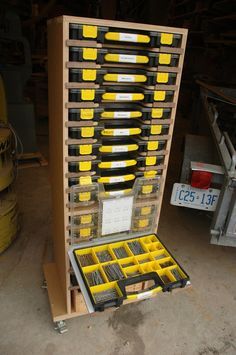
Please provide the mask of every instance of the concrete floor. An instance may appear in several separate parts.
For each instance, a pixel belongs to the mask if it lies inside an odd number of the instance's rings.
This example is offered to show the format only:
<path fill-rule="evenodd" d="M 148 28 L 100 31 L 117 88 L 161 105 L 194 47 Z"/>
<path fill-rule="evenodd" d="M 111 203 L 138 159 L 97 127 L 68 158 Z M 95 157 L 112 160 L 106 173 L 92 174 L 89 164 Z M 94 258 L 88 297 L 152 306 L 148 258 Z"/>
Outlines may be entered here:
<path fill-rule="evenodd" d="M 42 268 L 43 260 L 51 259 L 50 224 L 50 191 L 47 168 L 35 168 L 20 170 L 17 182 L 17 188 L 22 221 L 22 229 L 18 238 L 8 250 L 1 255 L 0 282 L 0 355 L 27 355 L 37 354 L 52 355 L 63 354 L 94 355 L 98 354 L 109 355 L 148 355 L 165 354 L 169 355 L 212 354 L 236 354 L 236 285 L 235 281 L 236 261 L 236 249 L 209 245 L 209 238 L 210 215 L 202 212 L 170 206 L 169 202 L 172 183 L 178 180 L 178 172 L 181 153 L 179 149 L 182 137 L 181 122 L 179 122 L 179 134 L 175 133 L 175 139 L 173 148 L 159 230 L 160 237 L 191 277 L 192 287 L 172 294 L 159 294 L 156 298 L 125 306 L 114 312 L 107 312 L 92 316 L 85 316 L 67 321 L 68 332 L 60 336 L 54 329 L 50 314 L 47 291 L 41 288 L 43 280 Z"/>

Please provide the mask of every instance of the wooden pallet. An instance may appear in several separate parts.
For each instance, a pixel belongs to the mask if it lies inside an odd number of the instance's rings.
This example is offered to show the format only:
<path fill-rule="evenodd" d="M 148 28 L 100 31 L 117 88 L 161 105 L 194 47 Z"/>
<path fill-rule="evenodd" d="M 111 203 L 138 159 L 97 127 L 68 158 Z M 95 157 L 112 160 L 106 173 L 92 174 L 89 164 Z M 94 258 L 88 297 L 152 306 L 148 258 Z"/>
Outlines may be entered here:
<path fill-rule="evenodd" d="M 40 167 L 49 165 L 48 164 L 48 162 L 40 152 L 36 152 L 34 153 L 28 153 L 22 154 L 17 157 L 18 163 L 18 168 L 22 169 L 23 168 Z"/>

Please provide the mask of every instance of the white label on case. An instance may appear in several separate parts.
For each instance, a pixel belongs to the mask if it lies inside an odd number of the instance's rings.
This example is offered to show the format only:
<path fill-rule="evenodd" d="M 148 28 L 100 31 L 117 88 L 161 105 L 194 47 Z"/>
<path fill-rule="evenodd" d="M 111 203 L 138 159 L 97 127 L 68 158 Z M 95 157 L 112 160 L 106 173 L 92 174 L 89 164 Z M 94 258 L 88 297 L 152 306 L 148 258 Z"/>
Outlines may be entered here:
<path fill-rule="evenodd" d="M 127 152 L 128 151 L 128 147 L 127 146 L 117 145 L 118 146 L 113 146 L 112 148 L 112 152 Z"/>
<path fill-rule="evenodd" d="M 124 136 L 129 135 L 130 132 L 129 129 L 114 129 L 114 136 L 121 136 L 126 135 Z"/>
<path fill-rule="evenodd" d="M 110 177 L 109 180 L 110 183 L 123 182 L 125 181 L 123 176 L 116 176 L 114 177 Z"/>
<path fill-rule="evenodd" d="M 122 75 L 118 74 L 118 77 L 117 81 L 120 82 L 134 82 L 135 80 L 135 79 L 134 75 Z"/>
<path fill-rule="evenodd" d="M 135 63 L 136 63 L 136 55 L 132 55 L 120 54 L 119 57 L 119 62 Z"/>
<path fill-rule="evenodd" d="M 152 295 L 152 291 L 145 291 L 147 292 L 143 292 L 139 294 L 137 294 L 137 298 L 139 299 L 143 299 L 148 298 Z"/>
<path fill-rule="evenodd" d="M 120 100 L 121 101 L 126 100 L 130 100 L 128 101 L 132 100 L 132 94 L 116 94 L 115 97 L 116 100 Z"/>
<path fill-rule="evenodd" d="M 119 37 L 120 41 L 125 41 L 136 42 L 138 41 L 138 37 L 137 34 L 124 33 L 120 33 Z"/>
<path fill-rule="evenodd" d="M 114 118 L 130 118 L 131 116 L 131 112 L 127 111 L 115 111 L 114 114 Z"/>
<path fill-rule="evenodd" d="M 126 162 L 122 161 L 113 161 L 115 162 L 111 162 L 111 168 L 113 168 L 126 167 Z"/>
<path fill-rule="evenodd" d="M 123 195 L 124 194 L 124 190 L 119 190 L 115 191 L 110 191 L 109 194 L 111 196 L 116 196 Z"/>

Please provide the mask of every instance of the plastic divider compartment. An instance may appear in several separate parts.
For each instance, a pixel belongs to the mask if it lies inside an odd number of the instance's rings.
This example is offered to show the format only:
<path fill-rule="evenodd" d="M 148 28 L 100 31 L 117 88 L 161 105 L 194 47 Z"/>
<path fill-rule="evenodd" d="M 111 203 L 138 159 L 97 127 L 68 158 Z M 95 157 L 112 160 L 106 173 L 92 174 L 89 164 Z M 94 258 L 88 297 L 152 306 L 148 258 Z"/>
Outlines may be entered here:
<path fill-rule="evenodd" d="M 169 130 L 169 125 L 163 124 L 142 124 L 141 127 L 142 131 L 140 135 L 140 137 L 148 137 L 156 135 L 164 135 L 168 134 Z"/>
<path fill-rule="evenodd" d="M 116 259 L 117 259 L 121 262 L 123 261 L 123 263 L 120 265 L 122 266 L 124 262 L 127 263 L 128 262 L 132 264 L 133 265 L 137 264 L 136 263 L 135 259 L 133 258 L 133 254 L 132 254 L 124 241 L 120 241 L 122 242 L 117 242 L 110 244 L 110 249 L 111 247 L 112 252 Z M 124 261 L 122 260 L 126 260 Z"/>
<path fill-rule="evenodd" d="M 157 156 L 141 156 L 137 157 L 137 167 L 155 166 L 157 166 L 164 163 L 164 158 L 166 157 L 159 155 L 155 155 Z"/>
<path fill-rule="evenodd" d="M 91 275 L 93 272 L 97 272 L 99 275 L 99 280 L 100 284 L 104 284 L 107 283 L 107 279 L 101 266 L 102 265 L 97 264 L 97 265 L 88 266 L 84 268 L 84 274 L 87 282 L 90 287 L 92 286 L 96 286 L 93 281 L 94 281 Z"/>
<path fill-rule="evenodd" d="M 91 138 L 96 139 L 100 138 L 100 133 L 103 129 L 103 126 L 84 126 L 82 127 L 69 127 L 69 138 L 76 139 L 80 139 Z"/>
<path fill-rule="evenodd" d="M 115 260 L 116 258 L 112 251 L 110 247 L 110 245 L 103 245 L 99 246 L 93 247 L 93 250 L 96 256 L 99 263 L 108 263 Z M 107 256 L 104 258 L 101 256 L 105 254 Z"/>
<path fill-rule="evenodd" d="M 120 289 L 117 284 L 117 282 L 111 282 L 103 285 L 98 285 L 90 288 L 90 294 L 91 294 L 95 311 L 103 311 L 108 308 L 112 307 L 116 307 L 116 308 L 121 306 L 123 302 L 123 295 Z M 102 292 L 108 291 L 111 290 L 116 293 L 114 294 L 114 298 L 109 300 L 99 300 L 99 292 L 101 295 L 101 291 Z"/>
<path fill-rule="evenodd" d="M 138 143 L 130 138 L 122 138 L 122 139 L 115 137 L 109 137 L 103 136 L 102 139 L 102 145 L 99 149 L 100 153 L 102 153 L 102 155 L 104 155 L 112 153 L 127 154 L 127 152 L 134 152 L 138 150 Z"/>
<path fill-rule="evenodd" d="M 80 268 L 84 268 L 84 267 L 98 264 L 98 260 L 96 256 L 93 252 L 93 248 L 86 248 L 84 249 L 79 249 L 75 250 L 74 254 L 77 263 Z"/>
<path fill-rule="evenodd" d="M 136 157 L 133 153 L 127 154 L 127 153 L 122 155 L 115 153 L 110 153 L 112 154 L 107 154 L 102 156 L 101 159 L 101 161 L 98 166 L 99 166 L 100 169 L 105 169 L 124 168 L 134 166 L 137 164 Z"/>
<path fill-rule="evenodd" d="M 104 121 L 104 128 L 101 133 L 102 137 L 112 138 L 113 137 L 119 137 L 119 138 L 139 135 L 141 132 L 141 128 L 140 130 L 139 123 L 135 120 L 124 120 L 118 119 L 116 120 L 110 120 Z"/>
<path fill-rule="evenodd" d="M 103 111 L 103 108 L 99 107 L 100 108 L 74 108 L 68 109 L 68 117 L 69 121 L 98 121 L 100 118 Z"/>
<path fill-rule="evenodd" d="M 75 172 L 73 173 L 79 172 L 83 172 L 92 171 L 96 170 L 100 161 L 101 160 L 82 160 L 84 161 L 69 162 L 68 165 L 68 171 L 71 172 Z"/>
<path fill-rule="evenodd" d="M 94 69 L 90 68 L 86 69 L 70 68 L 69 71 L 69 82 L 91 82 L 95 84 L 102 84 L 104 76 L 105 73 L 106 75 L 106 70 L 102 69 Z"/>
<path fill-rule="evenodd" d="M 165 150 L 167 142 L 168 141 L 162 140 L 149 140 L 147 141 L 141 140 L 140 139 L 138 143 L 139 147 L 139 153 L 142 153 L 153 152 Z"/>
<path fill-rule="evenodd" d="M 159 240 L 153 233 L 142 237 L 119 241 L 83 249 L 74 250 L 74 255 L 92 302 L 96 310 L 103 310 L 107 307 L 121 305 L 124 298 L 133 298 L 138 294 L 147 290 L 154 290 L 150 292 L 150 296 L 155 292 L 162 291 L 169 291 L 175 287 L 184 287 L 189 279 L 187 275 Z M 99 270 L 99 280 L 96 278 L 92 280 L 92 284 L 99 283 L 95 286 L 91 285 L 91 281 L 89 281 L 89 273 Z M 129 243 L 138 243 L 142 249 L 142 253 L 129 247 Z M 119 270 L 119 274 L 113 273 L 106 268 L 110 265 L 116 265 Z M 173 260 L 173 265 L 163 268 L 162 264 Z M 117 289 L 108 295 L 104 292 L 112 287 Z M 131 292 L 126 293 L 127 289 L 123 290 L 127 285 Z M 155 282 L 150 286 L 150 281 Z M 145 283 L 148 287 L 144 290 Z M 110 281 L 111 278 L 116 280 Z"/>
<path fill-rule="evenodd" d="M 89 155 L 97 157 L 99 154 L 99 148 L 100 148 L 102 144 L 101 143 L 97 143 L 89 144 L 86 142 L 82 144 L 70 144 L 68 147 L 68 152 L 69 156 L 73 156 L 76 157 L 80 156 L 83 157 L 87 155 Z"/>
<path fill-rule="evenodd" d="M 69 102 L 86 102 L 91 101 L 96 103 L 100 101 L 101 101 L 102 97 L 105 92 L 105 90 L 103 89 L 94 89 L 88 88 L 90 89 L 69 89 Z"/>

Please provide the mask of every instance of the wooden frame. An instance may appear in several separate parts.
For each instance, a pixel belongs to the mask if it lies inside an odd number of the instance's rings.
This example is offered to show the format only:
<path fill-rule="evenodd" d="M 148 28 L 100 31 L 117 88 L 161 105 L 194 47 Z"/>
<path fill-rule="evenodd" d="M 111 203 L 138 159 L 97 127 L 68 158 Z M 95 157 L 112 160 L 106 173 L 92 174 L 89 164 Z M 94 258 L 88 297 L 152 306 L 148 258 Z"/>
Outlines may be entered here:
<path fill-rule="evenodd" d="M 73 83 L 69 83 L 68 68 L 75 68 L 84 67 L 84 63 L 69 62 L 69 46 L 74 45 L 78 46 L 85 45 L 101 47 L 101 45 L 93 41 L 86 41 L 69 40 L 69 24 L 71 23 L 106 26 L 149 31 L 157 31 L 173 33 L 182 35 L 182 43 L 181 48 L 172 48 L 164 47 L 149 49 L 156 52 L 164 51 L 167 53 L 175 53 L 180 54 L 178 67 L 159 66 L 158 69 L 170 72 L 174 72 L 178 73 L 175 86 L 171 86 L 174 91 L 173 104 L 169 105 L 165 103 L 154 103 L 152 107 L 172 107 L 167 145 L 165 149 L 165 157 L 163 167 L 163 180 L 160 197 L 160 206 L 162 202 L 170 150 L 179 92 L 187 35 L 187 30 L 180 28 L 172 28 L 161 26 L 95 19 L 66 16 L 62 16 L 48 21 L 48 62 L 49 84 L 49 121 L 50 143 L 50 175 L 52 190 L 53 235 L 54 253 L 54 263 L 49 263 L 44 265 L 44 272 L 47 284 L 50 303 L 51 307 L 52 317 L 55 322 L 88 313 L 83 305 L 82 293 L 76 293 L 70 282 L 70 266 L 67 252 L 70 245 L 68 222 L 70 213 L 69 214 L 68 187 L 67 183 L 68 171 L 67 162 L 68 160 L 67 143 L 71 141 L 68 136 L 68 127 L 70 124 L 67 120 L 69 107 L 81 107 L 81 103 L 75 104 L 68 102 L 68 87 L 82 87 Z M 99 68 L 103 66 L 91 63 L 88 67 L 94 67 Z M 159 209 L 156 223 L 157 227 L 160 216 L 160 208 Z M 91 103 L 87 103 L 82 106 L 91 107 Z M 116 48 L 121 48 L 125 46 L 116 46 Z M 114 47 L 113 44 L 105 47 Z M 133 65 L 127 65 L 127 68 L 131 66 L 135 68 Z M 88 89 L 92 84 L 87 84 Z M 98 104 L 92 104 L 94 108 Z M 91 86 L 94 87 L 99 87 L 99 85 Z M 82 86 L 87 87 L 86 83 Z"/>

